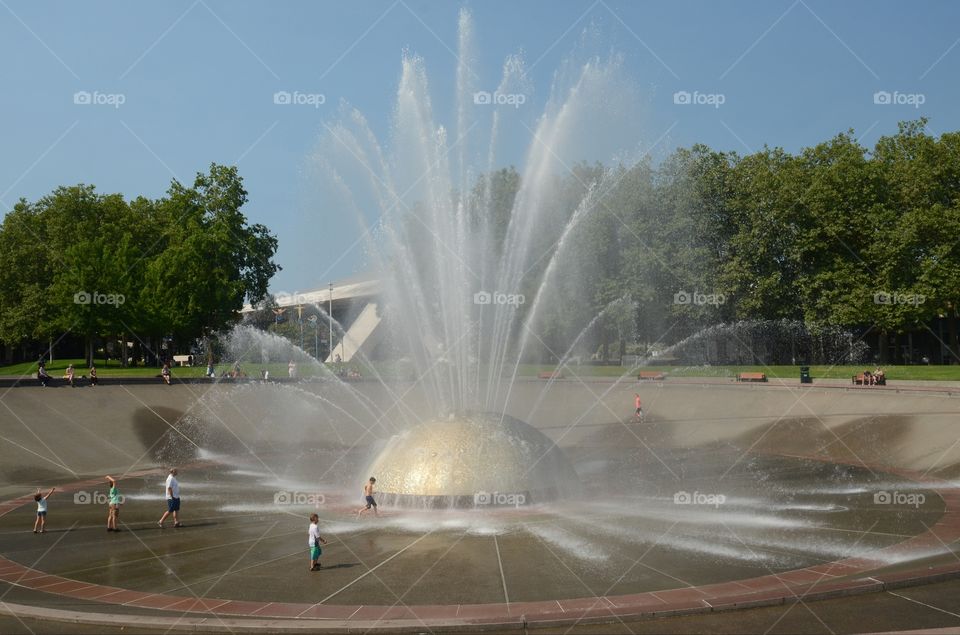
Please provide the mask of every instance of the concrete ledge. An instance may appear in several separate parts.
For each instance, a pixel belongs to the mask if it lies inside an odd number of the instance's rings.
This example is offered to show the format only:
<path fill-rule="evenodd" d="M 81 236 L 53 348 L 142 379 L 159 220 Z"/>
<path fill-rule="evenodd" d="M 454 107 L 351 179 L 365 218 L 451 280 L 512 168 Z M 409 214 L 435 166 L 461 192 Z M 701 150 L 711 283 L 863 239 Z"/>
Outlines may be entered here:
<path fill-rule="evenodd" d="M 218 617 L 201 617 L 186 615 L 179 617 L 119 615 L 47 608 L 4 602 L 0 602 L 0 615 L 63 623 L 178 631 L 219 633 L 225 632 L 310 632 L 366 633 L 372 630 L 395 633 L 421 633 L 425 630 L 441 629 L 445 632 L 509 631 L 524 632 L 527 624 L 522 620 L 509 620 L 495 623 L 459 622 L 447 620 L 399 621 L 390 620 L 378 621 L 299 619 L 294 620 Z"/>

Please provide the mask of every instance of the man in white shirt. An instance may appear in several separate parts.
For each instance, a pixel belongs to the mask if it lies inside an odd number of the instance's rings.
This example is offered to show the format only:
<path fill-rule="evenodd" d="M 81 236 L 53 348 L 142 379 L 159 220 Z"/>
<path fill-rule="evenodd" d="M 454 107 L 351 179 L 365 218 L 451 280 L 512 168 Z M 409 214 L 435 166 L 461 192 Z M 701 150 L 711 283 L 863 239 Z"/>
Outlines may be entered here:
<path fill-rule="evenodd" d="M 167 505 L 167 509 L 157 524 L 162 528 L 167 517 L 172 514 L 174 522 L 174 527 L 177 528 L 181 526 L 179 521 L 178 514 L 180 507 L 180 492 L 179 483 L 176 477 L 178 473 L 177 468 L 171 468 L 168 476 L 165 482 L 165 488 L 164 488 Z"/>

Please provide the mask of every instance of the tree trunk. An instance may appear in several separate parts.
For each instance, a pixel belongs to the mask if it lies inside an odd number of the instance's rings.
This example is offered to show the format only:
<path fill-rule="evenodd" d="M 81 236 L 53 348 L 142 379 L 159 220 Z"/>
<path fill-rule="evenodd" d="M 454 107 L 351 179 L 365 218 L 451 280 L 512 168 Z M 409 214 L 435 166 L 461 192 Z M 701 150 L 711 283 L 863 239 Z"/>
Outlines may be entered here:
<path fill-rule="evenodd" d="M 949 357 L 946 364 L 955 364 L 960 363 L 960 351 L 958 351 L 957 314 L 955 306 L 948 313 L 947 321 L 948 325 L 948 333 L 949 337 L 948 344 Z"/>
<path fill-rule="evenodd" d="M 878 335 L 878 351 L 879 363 L 885 364 L 887 360 L 887 330 L 881 330 Z"/>

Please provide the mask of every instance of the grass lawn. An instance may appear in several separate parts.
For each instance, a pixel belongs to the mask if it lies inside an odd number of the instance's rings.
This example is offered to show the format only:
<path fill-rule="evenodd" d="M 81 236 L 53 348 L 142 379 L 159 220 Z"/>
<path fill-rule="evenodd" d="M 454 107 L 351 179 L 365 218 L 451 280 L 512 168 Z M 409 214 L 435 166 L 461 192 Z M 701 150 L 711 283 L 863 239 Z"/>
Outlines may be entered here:
<path fill-rule="evenodd" d="M 113 360 L 106 364 L 102 360 L 96 360 L 98 377 L 152 377 L 161 375 L 159 366 L 123 368 L 118 361 Z M 47 362 L 47 372 L 53 377 L 58 378 L 62 376 L 68 364 L 74 365 L 77 376 L 87 375 L 89 371 L 83 359 L 64 359 Z M 274 364 L 241 364 L 241 369 L 251 377 L 260 377 L 260 369 L 268 369 L 272 377 L 287 377 L 288 371 L 286 362 Z M 0 376 L 35 376 L 37 369 L 37 362 L 27 362 L 13 365 L 0 366 Z M 182 367 L 175 364 L 171 366 L 172 377 L 203 377 L 206 369 L 205 365 Z M 229 365 L 221 364 L 215 366 L 217 374 L 231 369 Z M 301 373 L 309 370 L 302 364 L 298 367 Z"/>
<path fill-rule="evenodd" d="M 685 377 L 720 377 L 733 378 L 740 372 L 761 372 L 766 374 L 768 378 L 799 379 L 799 366 L 788 365 L 778 366 L 756 366 L 644 366 L 641 370 L 662 372 L 670 376 Z M 913 365 L 909 366 L 882 366 L 888 380 L 921 380 L 960 381 L 960 365 L 944 366 L 930 366 Z M 821 366 L 811 365 L 810 370 L 812 378 L 850 380 L 852 376 L 873 369 L 873 365 L 845 366 Z M 619 377 L 628 373 L 633 375 L 637 372 L 625 367 L 613 366 L 570 366 L 564 369 L 567 376 L 577 375 L 583 377 Z M 543 371 L 553 371 L 556 366 L 542 365 L 521 365 L 519 371 L 520 376 L 533 376 Z"/>
<path fill-rule="evenodd" d="M 770 378 L 799 379 L 799 366 L 644 366 L 643 370 L 662 372 L 670 376 L 734 378 L 739 372 L 763 372 Z M 929 366 L 884 366 L 888 380 L 923 380 L 960 381 L 960 365 L 946 366 Z M 96 363 L 99 377 L 151 377 L 159 375 L 161 369 L 154 367 L 122 368 L 117 360 L 108 364 L 101 361 Z M 582 366 L 568 366 L 564 370 L 566 377 L 618 377 L 636 372 L 626 367 L 614 366 Z M 872 365 L 856 366 L 810 366 L 813 379 L 849 379 Z M 251 377 L 260 377 L 260 369 L 267 369 L 272 377 L 287 377 L 287 363 L 258 364 L 241 363 L 241 369 Z M 54 377 L 61 377 L 68 364 L 73 363 L 78 376 L 87 374 L 88 370 L 82 359 L 53 360 L 47 364 L 48 373 Z M 411 380 L 420 374 L 408 368 L 402 369 L 395 363 L 379 362 L 374 365 L 378 373 L 385 378 L 403 377 Z M 36 376 L 36 362 L 26 362 L 14 365 L 0 366 L 0 376 Z M 174 377 L 203 377 L 206 366 L 180 367 L 175 365 L 170 368 Z M 556 370 L 554 365 L 520 364 L 517 376 L 526 377 L 536 376 L 539 372 Z M 298 371 L 301 376 L 326 374 L 306 364 L 299 364 Z M 365 377 L 373 376 L 372 368 L 363 364 L 349 364 L 345 366 L 358 368 Z M 215 367 L 218 375 L 231 367 L 220 363 Z M 513 369 L 509 367 L 503 371 L 508 376 Z"/>

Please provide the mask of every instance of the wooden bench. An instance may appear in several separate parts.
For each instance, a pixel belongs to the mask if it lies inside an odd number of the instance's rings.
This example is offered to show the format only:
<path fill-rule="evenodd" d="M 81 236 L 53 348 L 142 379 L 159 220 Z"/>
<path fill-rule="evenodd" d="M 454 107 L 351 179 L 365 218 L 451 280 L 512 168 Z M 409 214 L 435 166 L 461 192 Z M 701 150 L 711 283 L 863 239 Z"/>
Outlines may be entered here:
<path fill-rule="evenodd" d="M 766 382 L 767 378 L 764 373 L 756 372 L 743 372 L 738 374 L 736 380 L 739 382 Z"/>
<path fill-rule="evenodd" d="M 665 379 L 665 374 L 659 371 L 640 371 L 638 375 L 638 380 L 652 380 L 659 381 Z"/>
<path fill-rule="evenodd" d="M 875 385 L 886 386 L 886 379 L 884 375 L 874 376 L 873 383 L 870 382 L 865 373 L 860 373 L 851 377 L 853 385 Z"/>
<path fill-rule="evenodd" d="M 538 373 L 538 378 L 541 379 L 551 380 L 552 379 L 562 379 L 564 374 L 560 371 L 542 371 Z"/>

